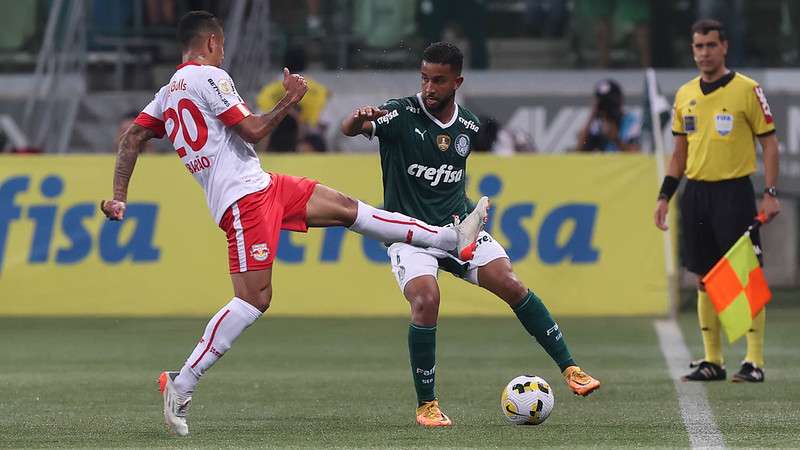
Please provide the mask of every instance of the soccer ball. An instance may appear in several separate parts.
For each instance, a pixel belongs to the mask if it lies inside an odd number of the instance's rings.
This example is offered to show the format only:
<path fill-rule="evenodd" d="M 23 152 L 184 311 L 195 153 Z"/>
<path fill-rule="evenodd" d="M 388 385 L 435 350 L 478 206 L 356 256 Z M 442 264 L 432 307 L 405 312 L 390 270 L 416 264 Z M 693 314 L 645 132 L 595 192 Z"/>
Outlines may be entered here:
<path fill-rule="evenodd" d="M 523 375 L 512 379 L 503 390 L 501 396 L 501 409 L 507 419 L 514 424 L 523 425 L 536 425 L 545 421 L 552 411 L 554 404 L 554 397 L 551 387 L 543 378 L 537 376 Z"/>

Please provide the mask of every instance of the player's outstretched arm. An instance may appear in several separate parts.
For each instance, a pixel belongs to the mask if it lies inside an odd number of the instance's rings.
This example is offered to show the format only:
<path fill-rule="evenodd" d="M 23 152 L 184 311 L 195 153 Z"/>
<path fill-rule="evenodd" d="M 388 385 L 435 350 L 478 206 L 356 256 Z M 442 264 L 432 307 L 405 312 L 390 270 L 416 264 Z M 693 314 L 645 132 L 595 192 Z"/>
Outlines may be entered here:
<path fill-rule="evenodd" d="M 144 147 L 145 142 L 155 136 L 154 132 L 148 128 L 133 123 L 123 134 L 119 141 L 119 146 L 115 166 L 113 189 L 113 199 L 108 201 L 101 201 L 100 206 L 104 214 L 111 220 L 122 220 L 124 216 L 126 206 L 128 185 L 139 154 Z"/>
<path fill-rule="evenodd" d="M 284 68 L 284 75 L 283 86 L 286 92 L 284 96 L 269 113 L 261 115 L 252 115 L 247 117 L 234 126 L 234 130 L 246 141 L 255 144 L 272 132 L 278 125 L 290 112 L 294 106 L 301 101 L 308 89 L 306 80 L 300 74 L 291 74 L 287 68 Z"/>
<path fill-rule="evenodd" d="M 343 121 L 340 128 L 342 133 L 346 136 L 355 136 L 359 134 L 370 136 L 373 130 L 371 122 L 387 114 L 389 112 L 373 106 L 364 106 L 354 110 L 351 114 L 346 117 Z"/>

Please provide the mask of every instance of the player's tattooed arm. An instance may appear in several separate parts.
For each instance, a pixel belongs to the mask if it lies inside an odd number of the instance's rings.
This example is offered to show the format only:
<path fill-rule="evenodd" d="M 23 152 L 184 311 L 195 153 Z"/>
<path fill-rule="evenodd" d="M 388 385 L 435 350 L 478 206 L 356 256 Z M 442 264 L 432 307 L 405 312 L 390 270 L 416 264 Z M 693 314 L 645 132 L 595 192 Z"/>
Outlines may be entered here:
<path fill-rule="evenodd" d="M 347 136 L 355 136 L 359 134 L 370 136 L 373 130 L 371 122 L 387 114 L 389 112 L 373 106 L 363 106 L 355 110 L 343 120 L 340 128 L 342 133 Z"/>
<path fill-rule="evenodd" d="M 101 201 L 100 207 L 104 214 L 111 220 L 122 220 L 126 207 L 128 185 L 131 177 L 139 154 L 144 147 L 145 142 L 155 137 L 155 133 L 151 129 L 134 124 L 125 131 L 121 137 L 118 149 L 115 166 L 113 186 L 113 199 L 108 201 Z"/>
<path fill-rule="evenodd" d="M 256 143 L 260 141 L 274 130 L 278 125 L 296 106 L 302 99 L 308 89 L 307 82 L 301 75 L 295 74 L 291 74 L 288 69 L 284 68 L 284 76 L 283 85 L 286 92 L 284 96 L 269 113 L 261 115 L 252 115 L 245 118 L 234 126 L 235 131 L 246 141 L 252 143 Z"/>

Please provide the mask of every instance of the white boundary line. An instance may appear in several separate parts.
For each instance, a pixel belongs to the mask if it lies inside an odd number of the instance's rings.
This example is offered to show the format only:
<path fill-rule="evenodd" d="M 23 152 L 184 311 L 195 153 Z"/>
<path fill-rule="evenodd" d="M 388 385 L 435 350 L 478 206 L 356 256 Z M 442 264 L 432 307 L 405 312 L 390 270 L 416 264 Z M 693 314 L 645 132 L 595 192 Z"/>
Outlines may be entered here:
<path fill-rule="evenodd" d="M 657 320 L 654 324 L 659 340 L 660 348 L 668 367 L 670 376 L 674 383 L 677 393 L 681 416 L 688 434 L 692 448 L 725 448 L 723 437 L 716 423 L 702 382 L 684 382 L 680 380 L 681 374 L 690 358 L 690 354 L 677 324 L 674 320 Z"/>

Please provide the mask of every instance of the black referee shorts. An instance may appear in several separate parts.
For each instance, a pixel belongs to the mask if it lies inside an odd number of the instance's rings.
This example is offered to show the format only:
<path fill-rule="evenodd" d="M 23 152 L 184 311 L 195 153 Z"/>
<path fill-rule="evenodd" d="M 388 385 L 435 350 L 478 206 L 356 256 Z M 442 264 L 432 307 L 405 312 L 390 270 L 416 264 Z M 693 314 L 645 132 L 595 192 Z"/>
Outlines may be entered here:
<path fill-rule="evenodd" d="M 681 253 L 683 264 L 690 272 L 701 276 L 705 275 L 742 235 L 755 220 L 757 213 L 754 190 L 749 176 L 735 179 L 712 182 L 689 179 L 680 201 Z M 751 234 L 752 243 L 761 248 L 758 230 Z M 763 258 L 759 253 L 759 262 L 763 265 Z"/>

